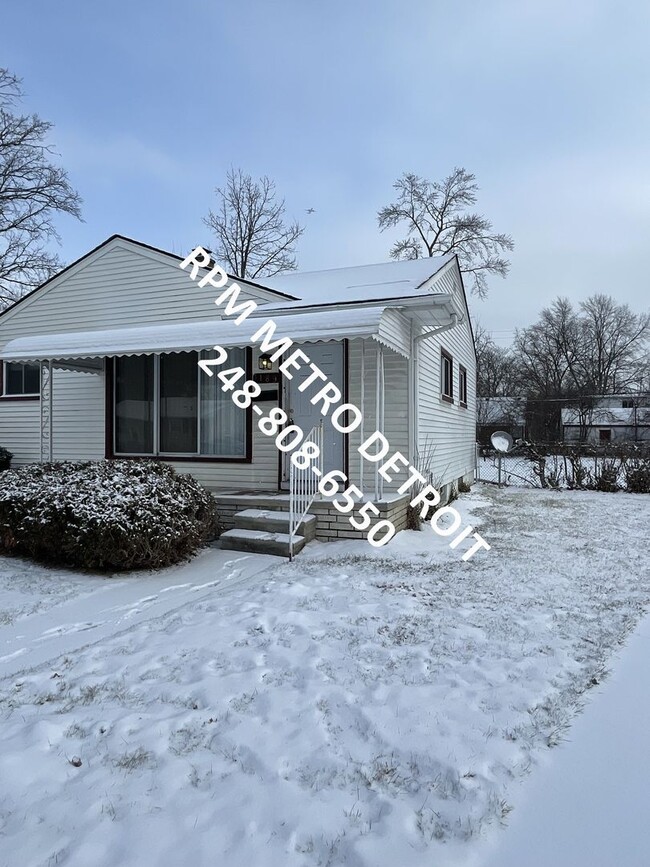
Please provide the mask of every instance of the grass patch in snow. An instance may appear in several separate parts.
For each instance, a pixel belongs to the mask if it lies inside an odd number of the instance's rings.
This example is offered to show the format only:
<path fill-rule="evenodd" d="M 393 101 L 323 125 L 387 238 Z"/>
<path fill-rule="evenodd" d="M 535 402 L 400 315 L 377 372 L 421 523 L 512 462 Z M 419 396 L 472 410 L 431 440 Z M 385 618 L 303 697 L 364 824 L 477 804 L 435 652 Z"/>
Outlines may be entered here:
<path fill-rule="evenodd" d="M 396 539 L 394 554 L 370 551 L 357 541 L 315 554 L 272 569 L 258 585 L 224 593 L 91 647 L 65 668 L 64 686 L 53 685 L 51 669 L 28 673 L 18 691 L 8 682 L 0 687 L 5 743 L 0 770 L 8 794 L 1 825 L 4 848 L 20 863 L 34 861 L 34 853 L 68 848 L 70 863 L 81 863 L 83 847 L 93 841 L 106 865 L 127 845 L 135 863 L 160 863 L 182 843 L 184 860 L 202 863 L 206 845 L 213 858 L 274 867 L 350 864 L 360 867 L 449 863 L 457 851 L 459 865 L 486 828 L 499 826 L 511 810 L 510 783 L 533 768 L 541 751 L 558 744 L 592 688 L 606 675 L 609 659 L 650 603 L 650 556 L 642 543 L 649 515 L 645 499 L 618 493 L 616 511 L 608 494 L 489 490 L 465 501 L 481 505 L 481 531 L 494 547 L 488 556 L 464 564 L 427 530 Z M 83 738 L 83 764 L 71 788 L 61 757 L 71 738 Z M 25 835 L 26 811 L 43 819 Z M 27 764 L 29 774 L 12 774 L 15 761 Z M 38 762 L 30 761 L 36 744 L 41 745 Z M 60 831 L 69 826 L 72 842 Z"/>

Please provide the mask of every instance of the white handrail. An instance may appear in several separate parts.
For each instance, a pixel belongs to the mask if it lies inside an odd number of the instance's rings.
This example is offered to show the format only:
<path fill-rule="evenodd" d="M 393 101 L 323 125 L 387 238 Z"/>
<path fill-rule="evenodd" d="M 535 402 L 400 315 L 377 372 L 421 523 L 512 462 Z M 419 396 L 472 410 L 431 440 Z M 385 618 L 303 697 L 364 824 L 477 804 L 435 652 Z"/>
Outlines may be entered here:
<path fill-rule="evenodd" d="M 305 468 L 297 468 L 289 458 L 289 558 L 293 560 L 294 548 L 294 542 L 298 529 L 305 518 L 318 492 L 318 485 L 323 473 L 323 423 L 313 427 L 302 442 L 301 447 L 306 443 L 314 443 L 318 450 L 316 458 L 308 463 Z"/>

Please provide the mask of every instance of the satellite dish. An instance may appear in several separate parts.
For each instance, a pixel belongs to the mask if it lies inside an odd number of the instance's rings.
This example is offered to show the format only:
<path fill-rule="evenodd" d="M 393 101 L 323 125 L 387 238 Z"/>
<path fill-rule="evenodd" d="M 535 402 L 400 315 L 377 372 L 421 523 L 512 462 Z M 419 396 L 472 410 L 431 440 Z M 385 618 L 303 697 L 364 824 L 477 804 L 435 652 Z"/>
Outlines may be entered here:
<path fill-rule="evenodd" d="M 496 431 L 491 436 L 491 441 L 492 445 L 498 452 L 505 453 L 509 452 L 513 446 L 513 440 L 510 434 L 504 431 Z"/>

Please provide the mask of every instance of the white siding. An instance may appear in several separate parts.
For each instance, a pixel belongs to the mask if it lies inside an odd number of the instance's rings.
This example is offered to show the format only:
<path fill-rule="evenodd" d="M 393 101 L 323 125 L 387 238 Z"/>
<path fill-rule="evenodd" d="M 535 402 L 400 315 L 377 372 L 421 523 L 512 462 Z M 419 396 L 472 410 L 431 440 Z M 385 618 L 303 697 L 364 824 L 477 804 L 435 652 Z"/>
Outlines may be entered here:
<path fill-rule="evenodd" d="M 0 318 L 0 348 L 13 338 L 30 335 L 133 326 L 185 320 L 205 320 L 216 314 L 214 300 L 220 291 L 208 286 L 202 290 L 189 276 L 189 271 L 182 271 L 175 260 L 117 239 L 93 256 L 56 278 L 46 287 L 25 300 Z M 262 301 L 272 297 L 271 293 L 242 284 L 242 298 L 254 297 Z"/>
<path fill-rule="evenodd" d="M 40 460 L 40 401 L 1 400 L 0 405 L 0 445 L 8 449 L 14 456 L 11 466 L 15 466 Z"/>
<path fill-rule="evenodd" d="M 409 453 L 408 408 L 408 360 L 401 355 L 383 347 L 385 390 L 384 421 L 382 432 L 391 444 L 391 454 L 398 449 L 408 458 Z M 350 341 L 348 359 L 349 381 L 349 401 L 357 406 L 364 414 L 363 437 L 367 438 L 377 430 L 376 409 L 376 364 L 378 343 L 372 341 Z M 372 494 L 375 488 L 375 463 L 363 461 L 363 479 L 360 485 L 361 459 L 358 450 L 361 440 L 361 428 L 349 434 L 349 477 L 351 482 L 362 488 L 365 493 Z M 361 365 L 362 349 L 365 344 L 365 392 L 363 406 L 361 400 Z M 391 493 L 404 482 L 404 475 L 390 484 L 384 481 L 384 493 Z"/>
<path fill-rule="evenodd" d="M 441 486 L 457 481 L 460 477 L 473 471 L 475 456 L 476 418 L 476 364 L 470 325 L 466 314 L 462 323 L 439 335 L 420 342 L 418 350 L 418 408 L 419 424 L 418 449 L 422 455 L 429 446 L 433 447 L 432 475 L 434 484 Z M 453 405 L 442 400 L 440 356 L 442 347 L 453 356 L 453 384 L 454 400 Z M 468 407 L 464 408 L 459 405 L 459 365 L 463 365 L 467 371 Z M 444 277 L 455 278 L 450 284 L 457 296 L 461 310 L 465 307 L 460 280 L 456 272 L 451 271 Z"/>
<path fill-rule="evenodd" d="M 24 301 L 0 319 L 0 348 L 15 337 L 38 334 L 132 326 L 139 324 L 185 320 L 204 320 L 215 314 L 214 299 L 219 291 L 213 288 L 199 289 L 174 259 L 141 248 L 117 238 L 94 256 L 52 281 L 49 286 Z M 53 377 L 53 455 L 55 459 L 99 459 L 105 457 L 105 380 L 103 375 L 55 369 Z M 254 427 L 252 463 L 171 462 L 181 472 L 190 472 L 206 485 L 212 487 L 276 489 L 278 476 L 278 453 L 272 440 L 260 433 Z M 14 453 L 14 465 L 40 460 L 40 403 L 36 401 L 0 401 L 0 443 Z M 242 298 L 253 297 L 262 302 L 274 297 L 270 292 L 243 284 Z M 273 404 L 262 405 L 266 412 Z"/>
<path fill-rule="evenodd" d="M 400 311 L 393 309 L 385 309 L 382 315 L 379 328 L 379 338 L 389 346 L 408 358 L 410 354 L 410 348 L 411 326 L 410 322 Z"/>
<path fill-rule="evenodd" d="M 68 370 L 60 370 L 54 369 L 52 381 L 52 437 L 53 459 L 58 460 L 93 460 L 103 458 L 105 453 L 105 379 L 103 373 L 84 373 Z"/>
<path fill-rule="evenodd" d="M 54 369 L 52 382 L 53 404 L 52 428 L 53 458 L 57 460 L 85 460 L 104 458 L 104 409 L 105 405 L 103 373 L 94 374 Z M 0 400 L 0 443 L 14 454 L 12 465 L 16 466 L 40 460 L 40 401 Z"/>

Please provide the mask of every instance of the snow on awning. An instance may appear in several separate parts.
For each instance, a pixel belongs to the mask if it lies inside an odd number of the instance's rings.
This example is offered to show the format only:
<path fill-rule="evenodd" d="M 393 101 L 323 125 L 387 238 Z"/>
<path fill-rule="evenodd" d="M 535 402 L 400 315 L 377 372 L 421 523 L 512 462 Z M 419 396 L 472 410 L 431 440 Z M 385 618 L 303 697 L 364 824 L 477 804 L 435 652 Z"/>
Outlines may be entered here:
<path fill-rule="evenodd" d="M 253 344 L 252 337 L 267 319 L 260 316 L 255 318 L 250 317 L 237 326 L 233 320 L 218 319 L 159 324 L 125 328 L 40 335 L 18 338 L 8 342 L 0 354 L 3 360 L 17 362 L 78 359 L 177 352 L 208 349 L 215 345 L 244 347 Z M 274 339 L 287 336 L 298 342 L 329 341 L 358 338 L 372 338 L 404 355 L 408 355 L 408 347 L 381 323 L 385 307 L 370 307 L 307 313 L 277 317 Z"/>

